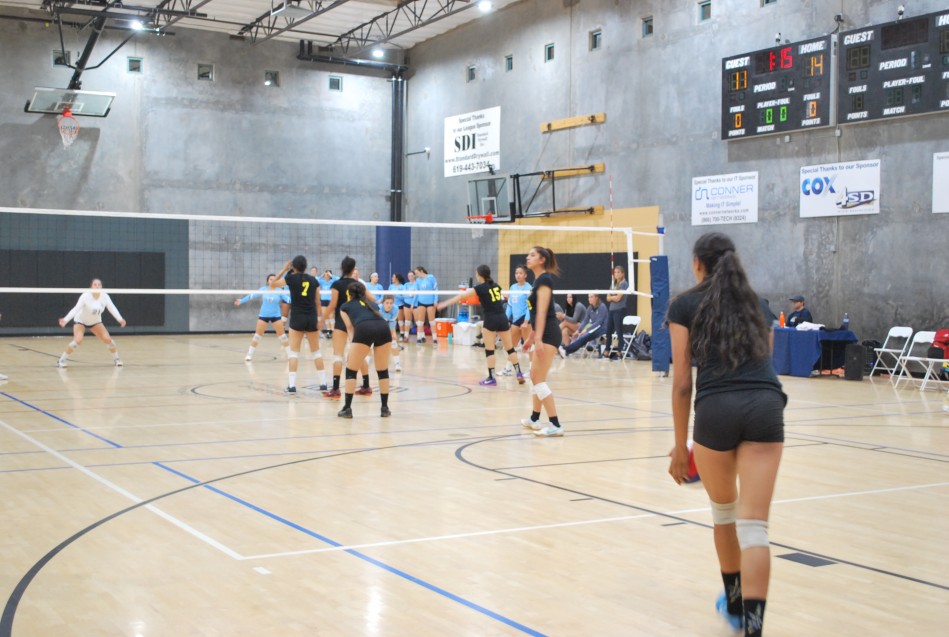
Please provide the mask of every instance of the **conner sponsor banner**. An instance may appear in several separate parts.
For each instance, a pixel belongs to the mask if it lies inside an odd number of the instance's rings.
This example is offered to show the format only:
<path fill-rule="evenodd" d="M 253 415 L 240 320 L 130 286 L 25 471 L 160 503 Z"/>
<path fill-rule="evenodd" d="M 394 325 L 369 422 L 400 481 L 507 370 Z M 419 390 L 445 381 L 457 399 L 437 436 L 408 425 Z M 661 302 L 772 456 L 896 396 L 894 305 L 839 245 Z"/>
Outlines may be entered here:
<path fill-rule="evenodd" d="M 483 110 L 445 118 L 444 149 L 444 177 L 458 176 L 500 170 L 500 106 Z"/>
<path fill-rule="evenodd" d="M 932 213 L 949 213 L 949 152 L 935 153 L 933 159 L 933 180 Z"/>
<path fill-rule="evenodd" d="M 880 172 L 881 162 L 878 158 L 872 160 L 858 161 L 801 167 L 799 183 L 800 213 L 801 218 L 874 214 L 880 213 Z"/>
<path fill-rule="evenodd" d="M 753 172 L 697 177 L 692 178 L 692 225 L 755 223 L 758 219 L 758 172 Z"/>

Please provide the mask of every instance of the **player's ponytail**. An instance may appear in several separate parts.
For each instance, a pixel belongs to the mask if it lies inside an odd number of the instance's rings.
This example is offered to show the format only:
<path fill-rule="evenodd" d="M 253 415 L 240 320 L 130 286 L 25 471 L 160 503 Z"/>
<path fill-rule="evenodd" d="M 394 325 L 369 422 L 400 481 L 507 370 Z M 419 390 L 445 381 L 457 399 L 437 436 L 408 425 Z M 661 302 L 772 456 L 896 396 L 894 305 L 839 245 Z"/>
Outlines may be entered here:
<path fill-rule="evenodd" d="M 358 301 L 373 312 L 377 317 L 382 318 L 375 304 L 366 298 L 367 291 L 365 285 L 358 281 L 351 282 L 347 289 L 348 297 L 351 301 Z"/>
<path fill-rule="evenodd" d="M 560 272 L 554 251 L 551 249 L 540 246 L 534 246 L 532 249 L 545 259 L 545 271 L 553 276 L 558 276 Z"/>
<path fill-rule="evenodd" d="M 726 370 L 733 371 L 746 362 L 766 360 L 770 354 L 769 330 L 757 295 L 751 287 L 731 239 L 722 233 L 708 233 L 697 239 L 692 254 L 704 267 L 706 275 L 703 281 L 690 290 L 704 292 L 690 329 L 693 356 L 700 364 L 708 362 L 715 352 Z"/>
<path fill-rule="evenodd" d="M 491 268 L 487 265 L 483 264 L 476 267 L 476 272 L 485 282 L 494 284 L 494 282 L 491 276 Z"/>
<path fill-rule="evenodd" d="M 291 263 L 292 266 L 295 271 L 302 273 L 306 271 L 307 264 L 307 260 L 305 256 L 299 255 L 294 257 Z"/>

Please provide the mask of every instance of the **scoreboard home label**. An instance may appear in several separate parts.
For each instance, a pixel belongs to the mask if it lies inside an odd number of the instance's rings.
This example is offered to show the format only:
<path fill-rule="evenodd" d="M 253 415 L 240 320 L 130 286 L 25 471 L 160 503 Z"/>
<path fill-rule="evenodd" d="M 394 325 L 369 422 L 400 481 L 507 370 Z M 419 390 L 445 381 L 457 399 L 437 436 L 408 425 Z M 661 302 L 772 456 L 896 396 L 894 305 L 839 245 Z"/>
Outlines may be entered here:
<path fill-rule="evenodd" d="M 838 123 L 843 124 L 949 110 L 949 12 L 944 11 L 843 33 L 840 37 L 841 46 L 838 61 Z"/>
<path fill-rule="evenodd" d="M 785 45 L 722 59 L 722 139 L 735 139 L 831 125 L 831 38 L 827 36 Z"/>

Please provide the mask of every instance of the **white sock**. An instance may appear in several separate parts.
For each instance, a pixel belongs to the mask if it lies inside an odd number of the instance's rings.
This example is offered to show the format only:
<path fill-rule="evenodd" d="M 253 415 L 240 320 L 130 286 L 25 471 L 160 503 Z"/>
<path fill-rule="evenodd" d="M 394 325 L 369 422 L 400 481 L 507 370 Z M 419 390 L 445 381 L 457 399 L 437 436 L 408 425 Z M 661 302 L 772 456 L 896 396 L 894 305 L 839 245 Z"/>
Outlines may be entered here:
<path fill-rule="evenodd" d="M 247 354 L 247 356 L 252 356 L 255 350 L 255 348 L 251 347 L 249 347 Z"/>
<path fill-rule="evenodd" d="M 398 355 L 394 357 L 394 360 L 396 365 L 400 365 L 400 358 Z"/>
<path fill-rule="evenodd" d="M 326 385 L 327 376 L 325 370 L 318 370 L 318 372 L 320 380 L 320 384 L 322 385 Z"/>
<path fill-rule="evenodd" d="M 288 386 L 291 387 L 295 387 L 296 383 L 296 379 L 297 373 L 295 372 L 289 372 L 289 377 Z"/>

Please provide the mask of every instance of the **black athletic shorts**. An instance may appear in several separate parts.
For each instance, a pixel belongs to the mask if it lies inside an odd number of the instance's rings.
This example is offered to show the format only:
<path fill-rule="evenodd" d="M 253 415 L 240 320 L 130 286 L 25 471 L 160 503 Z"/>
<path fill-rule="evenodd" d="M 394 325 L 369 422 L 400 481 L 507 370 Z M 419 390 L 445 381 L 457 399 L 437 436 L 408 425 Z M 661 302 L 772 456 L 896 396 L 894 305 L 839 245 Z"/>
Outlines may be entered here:
<path fill-rule="evenodd" d="M 422 308 L 426 308 L 435 306 L 432 304 L 419 303 L 417 307 Z"/>
<path fill-rule="evenodd" d="M 292 312 L 289 321 L 289 328 L 296 331 L 305 332 L 316 332 L 318 323 L 317 317 L 315 314 L 307 315 L 298 315 Z"/>
<path fill-rule="evenodd" d="M 524 323 L 526 319 L 526 315 L 525 315 L 510 321 L 510 325 L 519 327 Z"/>
<path fill-rule="evenodd" d="M 99 321 L 99 322 L 92 324 L 89 325 L 78 322 L 74 322 L 76 323 L 74 324 L 81 325 L 86 328 L 91 328 L 102 324 L 102 321 Z"/>
<path fill-rule="evenodd" d="M 279 317 L 269 317 L 259 316 L 258 319 L 266 323 L 274 323 L 282 320 L 282 317 L 278 316 Z"/>
<path fill-rule="evenodd" d="M 504 314 L 486 314 L 484 318 L 483 329 L 489 330 L 493 332 L 502 332 L 509 331 L 510 327 L 510 324 Z"/>
<path fill-rule="evenodd" d="M 540 340 L 545 344 L 555 347 L 560 347 L 562 344 L 562 333 L 555 319 L 552 321 L 548 320 L 542 337 Z M 536 335 L 535 337 L 535 343 L 537 340 Z"/>
<path fill-rule="evenodd" d="M 726 451 L 734 449 L 743 441 L 756 442 L 784 442 L 784 424 L 783 413 L 787 398 L 782 392 L 769 389 L 748 389 L 715 393 L 704 397 L 695 403 L 695 417 L 693 437 L 697 443 L 717 451 Z"/>
<path fill-rule="evenodd" d="M 381 320 L 367 320 L 355 326 L 353 341 L 355 343 L 366 345 L 379 346 L 392 342 L 391 332 L 387 321 Z"/>

